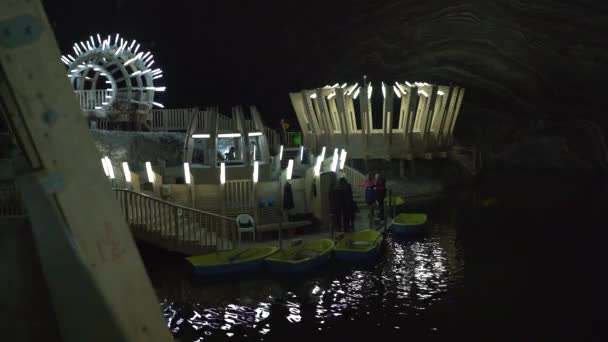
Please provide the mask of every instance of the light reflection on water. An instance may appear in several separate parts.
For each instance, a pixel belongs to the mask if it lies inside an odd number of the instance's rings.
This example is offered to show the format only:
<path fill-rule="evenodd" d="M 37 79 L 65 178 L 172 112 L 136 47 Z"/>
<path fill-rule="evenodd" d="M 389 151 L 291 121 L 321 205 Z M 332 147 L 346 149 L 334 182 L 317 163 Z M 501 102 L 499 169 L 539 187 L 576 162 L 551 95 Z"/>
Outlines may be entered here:
<path fill-rule="evenodd" d="M 156 286 L 167 323 L 174 335 L 181 341 L 203 341 L 221 339 L 228 337 L 257 340 L 281 327 L 289 326 L 296 327 L 300 326 L 322 333 L 328 328 L 347 322 L 356 325 L 363 321 L 398 331 L 410 316 L 419 316 L 432 306 L 450 296 L 450 290 L 464 287 L 464 256 L 453 229 L 435 225 L 426 237 L 407 241 L 397 241 L 389 235 L 386 240 L 385 252 L 375 265 L 353 268 L 333 263 L 318 274 L 303 277 L 263 275 L 208 282 L 191 280 L 181 269 L 168 276 L 167 271 L 150 272 Z"/>

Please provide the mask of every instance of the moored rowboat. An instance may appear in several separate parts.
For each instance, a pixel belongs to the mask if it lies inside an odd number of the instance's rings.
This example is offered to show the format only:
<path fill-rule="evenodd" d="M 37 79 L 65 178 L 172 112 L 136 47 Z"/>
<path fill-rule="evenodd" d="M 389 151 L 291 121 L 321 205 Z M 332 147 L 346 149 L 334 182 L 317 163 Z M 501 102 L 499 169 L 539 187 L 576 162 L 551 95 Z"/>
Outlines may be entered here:
<path fill-rule="evenodd" d="M 212 276 L 225 275 L 239 273 L 250 272 L 258 270 L 263 266 L 264 259 L 276 253 L 279 249 L 276 247 L 253 247 L 251 248 L 246 248 L 189 257 L 185 259 L 192 265 L 193 273 L 197 275 Z"/>
<path fill-rule="evenodd" d="M 375 230 L 364 230 L 356 232 L 349 236 L 345 237 L 336 244 L 334 251 L 337 260 L 354 262 L 355 261 L 364 261 L 369 260 L 379 255 L 380 247 L 383 239 L 382 234 Z"/>
<path fill-rule="evenodd" d="M 330 260 L 331 254 L 334 247 L 334 242 L 329 239 L 322 239 L 304 242 L 280 251 L 266 259 L 266 266 L 269 270 L 277 272 L 300 273 L 308 272 L 316 269 Z"/>
<path fill-rule="evenodd" d="M 393 232 L 399 235 L 406 236 L 419 234 L 424 232 L 427 220 L 427 215 L 423 213 L 403 213 L 396 216 L 392 221 L 391 228 Z"/>

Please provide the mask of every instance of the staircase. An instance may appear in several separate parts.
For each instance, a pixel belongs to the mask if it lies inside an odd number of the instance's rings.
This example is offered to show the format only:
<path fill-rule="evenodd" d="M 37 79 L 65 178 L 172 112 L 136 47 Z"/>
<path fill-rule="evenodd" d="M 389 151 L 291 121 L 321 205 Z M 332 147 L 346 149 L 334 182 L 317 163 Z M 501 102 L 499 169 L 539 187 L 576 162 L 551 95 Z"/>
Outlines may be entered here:
<path fill-rule="evenodd" d="M 147 195 L 127 190 L 113 189 L 120 203 L 122 211 L 135 237 L 166 250 L 190 255 L 207 253 L 212 251 L 232 249 L 236 236 L 236 224 L 233 218 L 199 210 L 164 201 Z"/>
<path fill-rule="evenodd" d="M 284 148 L 283 150 L 283 154 L 281 162 L 281 169 L 286 169 L 288 164 L 288 160 L 292 159 L 295 161 L 298 157 L 299 152 L 300 154 L 300 149 L 299 147 L 297 148 Z"/>

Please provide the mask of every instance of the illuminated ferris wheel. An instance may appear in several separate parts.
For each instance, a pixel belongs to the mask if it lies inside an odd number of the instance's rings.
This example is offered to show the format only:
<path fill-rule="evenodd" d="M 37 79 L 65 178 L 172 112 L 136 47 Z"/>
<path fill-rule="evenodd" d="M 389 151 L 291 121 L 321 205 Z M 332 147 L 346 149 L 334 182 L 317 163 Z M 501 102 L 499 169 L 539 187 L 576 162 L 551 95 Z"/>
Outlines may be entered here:
<path fill-rule="evenodd" d="M 99 33 L 95 36 L 90 36 L 88 40 L 75 43 L 73 47 L 75 57 L 69 54 L 60 58 L 68 67 L 67 75 L 71 82 L 79 99 L 81 108 L 85 111 L 92 112 L 101 117 L 112 116 L 116 114 L 141 113 L 148 113 L 154 106 L 163 107 L 161 103 L 154 101 L 155 92 L 162 92 L 167 87 L 159 87 L 154 85 L 154 81 L 163 77 L 162 70 L 158 68 L 153 69 L 154 60 L 151 52 L 140 51 L 140 44 L 134 40 L 130 41 L 124 39 L 118 34 L 103 39 Z"/>

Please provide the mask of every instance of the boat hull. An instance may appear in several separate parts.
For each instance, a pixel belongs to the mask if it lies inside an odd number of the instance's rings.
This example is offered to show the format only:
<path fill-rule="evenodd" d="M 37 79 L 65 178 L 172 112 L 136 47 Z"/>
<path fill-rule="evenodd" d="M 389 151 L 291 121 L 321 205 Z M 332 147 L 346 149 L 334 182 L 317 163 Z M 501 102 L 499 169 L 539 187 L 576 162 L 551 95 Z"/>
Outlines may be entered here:
<path fill-rule="evenodd" d="M 266 260 L 265 265 L 268 270 L 272 272 L 285 273 L 307 273 L 315 270 L 322 266 L 330 261 L 331 255 L 330 251 L 311 259 L 300 262 L 295 263 L 291 262 L 286 262 L 274 260 Z"/>
<path fill-rule="evenodd" d="M 409 225 L 399 224 L 395 224 L 395 222 L 392 226 L 392 230 L 396 235 L 403 236 L 414 236 L 423 234 L 425 231 L 426 224 Z"/>
<path fill-rule="evenodd" d="M 336 259 L 341 262 L 363 262 L 372 260 L 380 256 L 380 243 L 378 245 L 371 249 L 367 251 L 342 250 L 335 250 L 334 252 Z"/>
<path fill-rule="evenodd" d="M 249 273 L 261 270 L 263 265 L 263 259 L 241 263 L 221 265 L 207 266 L 192 266 L 192 273 L 197 276 L 224 276 L 237 274 L 244 273 Z"/>

